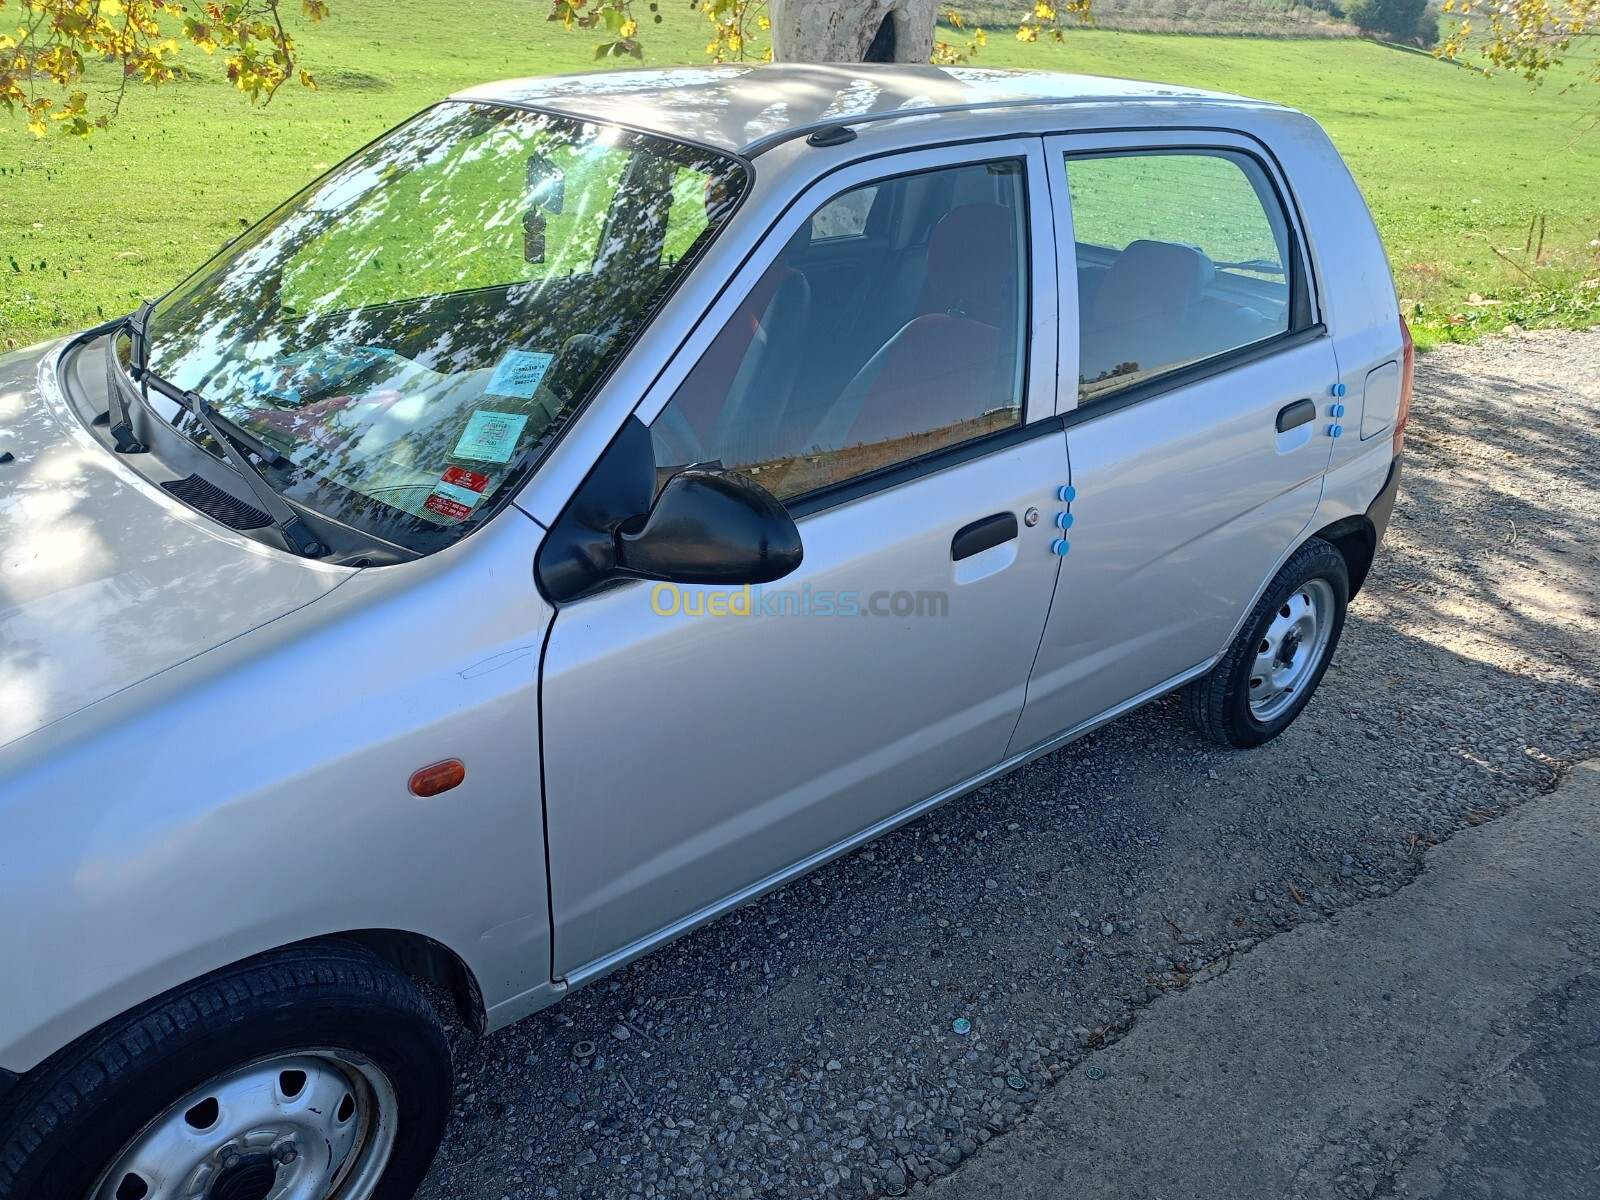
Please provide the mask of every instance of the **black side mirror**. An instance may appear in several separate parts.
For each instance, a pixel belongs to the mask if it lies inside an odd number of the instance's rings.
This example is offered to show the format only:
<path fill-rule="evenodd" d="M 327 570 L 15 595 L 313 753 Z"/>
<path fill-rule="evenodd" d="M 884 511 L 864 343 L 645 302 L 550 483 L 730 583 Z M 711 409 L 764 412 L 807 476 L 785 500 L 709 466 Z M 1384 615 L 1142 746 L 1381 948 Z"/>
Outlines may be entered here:
<path fill-rule="evenodd" d="M 747 584 L 772 582 L 794 571 L 803 560 L 799 531 L 785 508 L 769 492 L 745 477 L 716 469 L 690 467 L 669 479 L 646 518 L 623 525 L 617 532 L 617 565 L 621 572 L 642 578 L 694 584 Z"/>
<path fill-rule="evenodd" d="M 650 578 L 685 583 L 741 585 L 774 581 L 793 571 L 803 559 L 799 533 L 787 511 L 769 492 L 744 477 L 708 467 L 687 468 L 670 479 L 652 504 L 656 486 L 656 470 L 651 433 L 637 418 L 630 416 L 547 534 L 534 567 L 543 594 L 558 604 L 588 596 L 623 578 Z"/>

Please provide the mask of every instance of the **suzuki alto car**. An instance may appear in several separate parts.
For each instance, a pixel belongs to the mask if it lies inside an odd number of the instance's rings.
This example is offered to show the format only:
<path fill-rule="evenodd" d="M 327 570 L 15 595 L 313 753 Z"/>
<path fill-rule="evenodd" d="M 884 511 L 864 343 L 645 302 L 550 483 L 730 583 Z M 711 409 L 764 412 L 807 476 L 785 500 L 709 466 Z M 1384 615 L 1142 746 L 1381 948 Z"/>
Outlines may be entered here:
<path fill-rule="evenodd" d="M 1395 503 L 1412 357 L 1382 246 L 1349 172 L 1314 121 L 1273 104 L 1164 86 L 1060 75 L 910 67 L 768 66 L 624 73 L 495 83 L 433 106 L 319 179 L 157 302 L 78 336 L 0 358 L 0 1192 L 8 1200 L 393 1200 L 410 1195 L 438 1146 L 452 1093 L 448 1045 L 417 981 L 443 984 L 471 1027 L 500 1027 L 786 881 L 1155 697 L 1180 688 L 1197 728 L 1230 747 L 1262 744 L 1296 719 L 1323 675 Z"/>

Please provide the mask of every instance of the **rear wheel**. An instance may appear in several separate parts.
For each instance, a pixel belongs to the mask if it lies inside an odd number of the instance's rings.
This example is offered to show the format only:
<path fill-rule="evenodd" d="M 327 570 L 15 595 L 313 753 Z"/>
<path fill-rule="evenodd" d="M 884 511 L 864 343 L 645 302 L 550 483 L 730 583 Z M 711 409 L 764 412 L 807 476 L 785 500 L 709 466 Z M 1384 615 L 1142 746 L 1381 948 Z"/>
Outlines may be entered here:
<path fill-rule="evenodd" d="M 29 1075 L 0 1129 L 0 1197 L 39 1200 L 401 1200 L 411 1196 L 433 1157 L 448 1117 L 451 1071 L 447 1041 L 437 1016 L 411 981 L 361 947 L 332 943 L 287 949 L 218 973 L 88 1035 Z"/>
<path fill-rule="evenodd" d="M 1186 713 L 1197 729 L 1217 742 L 1240 749 L 1262 745 L 1286 729 L 1303 710 L 1326 671 L 1342 631 L 1349 597 L 1349 575 L 1343 555 L 1329 543 L 1313 538 L 1297 550 L 1284 565 L 1253 610 L 1233 643 L 1211 672 L 1188 685 L 1182 692 Z"/>

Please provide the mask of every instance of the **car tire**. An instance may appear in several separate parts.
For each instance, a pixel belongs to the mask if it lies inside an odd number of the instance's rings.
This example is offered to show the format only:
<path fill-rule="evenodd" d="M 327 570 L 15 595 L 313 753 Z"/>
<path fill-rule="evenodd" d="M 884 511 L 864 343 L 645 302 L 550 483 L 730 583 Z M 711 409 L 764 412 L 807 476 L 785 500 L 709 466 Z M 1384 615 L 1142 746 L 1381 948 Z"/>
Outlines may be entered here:
<path fill-rule="evenodd" d="M 1330 544 L 1314 537 L 1294 552 L 1270 584 L 1220 661 L 1206 674 L 1183 688 L 1182 696 L 1186 713 L 1196 729 L 1218 743 L 1238 749 L 1260 746 L 1283 732 L 1305 708 L 1328 666 L 1343 630 L 1350 591 L 1348 567 L 1341 553 Z"/>
<path fill-rule="evenodd" d="M 329 941 L 283 949 L 220 971 L 158 999 L 86 1035 L 27 1075 L 0 1118 L 0 1200 L 152 1200 L 192 1195 L 254 1197 L 288 1184 L 287 1194 L 325 1200 L 406 1200 L 413 1195 L 436 1151 L 449 1115 L 452 1074 L 448 1042 L 438 1016 L 411 980 L 361 946 Z"/>

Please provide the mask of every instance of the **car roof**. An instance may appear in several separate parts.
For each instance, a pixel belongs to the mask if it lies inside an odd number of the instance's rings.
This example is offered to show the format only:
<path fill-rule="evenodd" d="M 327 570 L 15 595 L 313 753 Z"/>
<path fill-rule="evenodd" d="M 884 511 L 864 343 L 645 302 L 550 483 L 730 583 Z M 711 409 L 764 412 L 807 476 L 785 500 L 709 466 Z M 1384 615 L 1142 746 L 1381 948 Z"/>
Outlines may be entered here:
<path fill-rule="evenodd" d="M 1260 105 L 1264 103 L 1224 93 L 1113 78 L 1029 70 L 1002 70 L 905 64 L 808 64 L 784 63 L 612 71 L 509 80 L 482 85 L 457 94 L 456 99 L 516 105 L 615 124 L 736 153 L 755 154 L 773 144 L 833 126 L 873 121 L 922 119 L 936 113 L 999 114 L 995 111 L 1089 103 L 1106 104 L 1174 102 Z"/>

